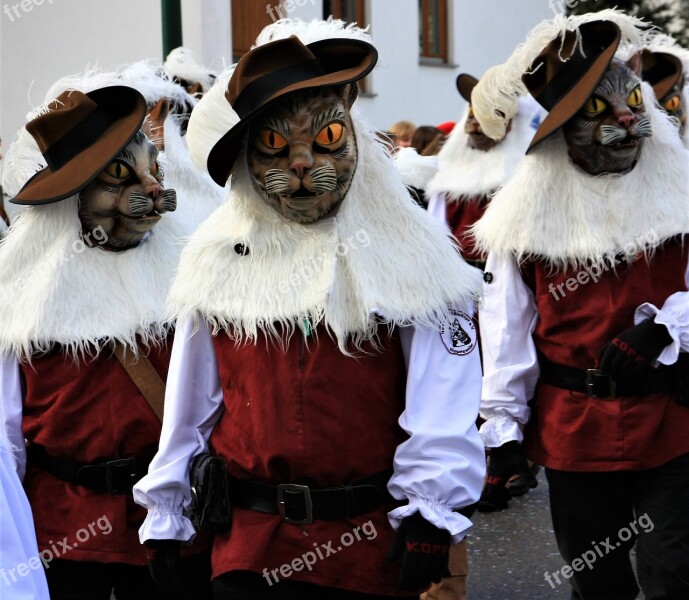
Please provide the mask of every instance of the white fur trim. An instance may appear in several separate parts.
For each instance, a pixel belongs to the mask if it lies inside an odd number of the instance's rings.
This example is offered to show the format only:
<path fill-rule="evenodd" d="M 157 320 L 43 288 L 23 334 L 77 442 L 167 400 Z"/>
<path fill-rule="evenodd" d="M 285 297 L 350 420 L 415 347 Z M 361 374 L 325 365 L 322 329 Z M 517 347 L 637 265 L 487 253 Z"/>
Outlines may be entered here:
<path fill-rule="evenodd" d="M 400 148 L 393 157 L 396 165 L 402 176 L 402 181 L 407 185 L 422 190 L 426 190 L 427 186 L 438 170 L 438 156 L 420 156 L 412 146 L 407 148 Z"/>
<path fill-rule="evenodd" d="M 481 250 L 522 260 L 531 257 L 538 257 L 557 267 L 567 264 L 577 264 L 628 251 L 632 247 L 639 251 L 650 251 L 671 236 L 689 231 L 689 152 L 683 147 L 675 126 L 664 112 L 655 105 L 653 91 L 649 84 L 643 82 L 642 90 L 653 132 L 652 137 L 645 139 L 640 159 L 634 169 L 626 175 L 606 175 L 594 177 L 575 167 L 569 158 L 562 131 L 557 133 L 533 150 L 520 164 L 516 173 L 494 197 L 482 219 L 474 225 L 474 235 Z"/>
<path fill-rule="evenodd" d="M 492 149 L 486 152 L 473 149 L 468 146 L 468 135 L 464 129 L 468 114 L 468 107 L 440 151 L 438 171 L 426 190 L 428 196 L 442 194 L 448 201 L 469 200 L 490 194 L 507 181 L 520 161 L 524 158 L 526 150 L 535 132 L 531 124 L 537 113 L 532 104 L 525 99 L 520 99 L 522 107 L 514 118 L 510 133 Z"/>
<path fill-rule="evenodd" d="M 214 77 L 211 71 L 199 63 L 194 54 L 190 49 L 183 47 L 179 47 L 172 50 L 168 55 L 164 63 L 164 69 L 171 77 L 175 76 L 188 82 L 193 83 L 200 83 L 204 93 L 208 91 L 213 84 Z"/>
<path fill-rule="evenodd" d="M 640 28 L 644 23 L 640 20 L 615 9 L 606 9 L 598 12 L 572 16 L 557 15 L 551 20 L 543 21 L 529 33 L 524 43 L 520 44 L 504 64 L 493 67 L 486 72 L 472 92 L 472 105 L 474 113 L 486 135 L 496 140 L 504 137 L 507 124 L 518 111 L 518 98 L 526 94 L 527 90 L 522 81 L 522 76 L 527 73 L 532 63 L 545 47 L 565 31 L 573 31 L 578 33 L 578 29 L 583 23 L 606 20 L 614 22 L 621 30 L 620 54 L 628 54 L 635 49 L 641 48 L 649 34 Z"/>
<path fill-rule="evenodd" d="M 240 162 L 225 203 L 199 228 L 184 252 L 170 298 L 170 311 L 174 316 L 200 314 L 216 327 L 232 331 L 237 340 L 255 340 L 259 329 L 278 338 L 280 331 L 290 333 L 308 317 L 312 324 L 324 322 L 343 350 L 349 339 L 356 345 L 377 335 L 373 311 L 394 323 L 432 324 L 451 303 L 465 304 L 474 301 L 481 290 L 481 274 L 461 260 L 443 224 L 412 203 L 392 160 L 359 117 L 353 113 L 359 151 L 359 163 L 350 189 L 336 216 L 307 226 L 288 221 L 268 206 L 253 188 L 245 159 Z M 244 257 L 234 250 L 236 244 L 244 244 L 250 252 Z"/>

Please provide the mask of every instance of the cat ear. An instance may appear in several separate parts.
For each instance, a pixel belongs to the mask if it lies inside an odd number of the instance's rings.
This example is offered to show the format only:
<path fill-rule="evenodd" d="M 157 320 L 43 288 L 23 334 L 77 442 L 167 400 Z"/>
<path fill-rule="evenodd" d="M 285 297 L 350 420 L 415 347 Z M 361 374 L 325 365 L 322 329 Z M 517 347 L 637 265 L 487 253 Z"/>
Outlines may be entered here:
<path fill-rule="evenodd" d="M 349 111 L 351 108 L 358 96 L 359 89 L 357 83 L 353 83 L 342 86 L 338 91 L 341 99 Z"/>
<path fill-rule="evenodd" d="M 147 116 L 141 128 L 142 130 L 154 144 L 159 151 L 163 151 L 164 139 L 164 122 L 170 111 L 170 104 L 167 98 L 162 98 L 152 106 L 148 111 Z"/>
<path fill-rule="evenodd" d="M 626 66 L 632 70 L 637 76 L 641 77 L 642 71 L 642 61 L 641 52 L 636 52 L 638 53 L 633 54 L 631 58 L 626 62 Z"/>

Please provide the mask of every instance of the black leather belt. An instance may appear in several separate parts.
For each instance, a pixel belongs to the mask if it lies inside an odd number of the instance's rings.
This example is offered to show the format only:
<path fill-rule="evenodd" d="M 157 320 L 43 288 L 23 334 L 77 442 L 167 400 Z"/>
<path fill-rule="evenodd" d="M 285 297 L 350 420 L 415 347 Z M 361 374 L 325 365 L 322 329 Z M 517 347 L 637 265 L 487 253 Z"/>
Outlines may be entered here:
<path fill-rule="evenodd" d="M 661 365 L 657 368 L 649 368 L 641 376 L 629 381 L 616 381 L 598 369 L 584 369 L 567 366 L 552 362 L 540 353 L 538 359 L 540 370 L 540 380 L 550 385 L 564 389 L 583 393 L 593 397 L 602 398 L 614 398 L 618 396 L 642 396 L 654 393 L 672 393 L 678 391 L 678 365 Z"/>
<path fill-rule="evenodd" d="M 132 458 L 100 461 L 96 463 L 83 463 L 50 455 L 42 445 L 32 444 L 27 447 L 28 465 L 39 467 L 60 480 L 85 487 L 98 492 L 113 494 L 127 494 L 131 493 L 133 485 L 146 475 L 150 461 L 146 461 Z"/>
<path fill-rule="evenodd" d="M 282 484 L 276 486 L 229 477 L 229 492 L 231 506 L 271 514 L 278 514 L 287 522 L 294 524 L 310 524 L 316 519 L 333 520 L 353 517 L 371 512 L 385 503 L 394 501 L 387 491 L 387 484 L 392 475 L 392 471 L 386 471 L 360 481 L 352 485 L 324 488 L 312 488 L 308 486 L 296 484 Z"/>

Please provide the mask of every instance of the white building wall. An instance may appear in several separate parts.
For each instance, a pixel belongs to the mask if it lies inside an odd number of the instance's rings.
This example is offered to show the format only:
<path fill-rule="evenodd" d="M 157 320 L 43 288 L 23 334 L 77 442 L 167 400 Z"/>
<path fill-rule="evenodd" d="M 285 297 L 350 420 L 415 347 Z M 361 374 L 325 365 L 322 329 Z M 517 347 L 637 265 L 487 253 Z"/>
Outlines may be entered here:
<path fill-rule="evenodd" d="M 58 77 L 83 71 L 87 65 L 110 69 L 144 58 L 162 60 L 161 1 L 156 0 L 0 0 L 0 134 L 6 146 L 22 125 L 30 108 L 43 102 L 48 88 Z M 464 71 L 479 76 L 490 66 L 504 60 L 532 26 L 551 15 L 548 0 L 450 0 L 450 59 L 447 66 L 420 65 L 418 53 L 418 0 L 367 0 L 373 42 L 379 50 L 380 60 L 370 80 L 370 96 L 362 97 L 359 103 L 371 123 L 382 130 L 399 119 L 409 119 L 419 124 L 435 124 L 458 118 L 462 106 L 454 84 L 457 73 Z M 205 64 L 220 70 L 231 55 L 231 29 L 230 0 L 182 0 L 184 44 L 190 47 Z M 282 13 L 289 17 L 309 19 L 322 17 L 322 2 L 318 0 L 283 0 Z M 266 0 L 268 6 L 278 7 L 278 0 Z"/>

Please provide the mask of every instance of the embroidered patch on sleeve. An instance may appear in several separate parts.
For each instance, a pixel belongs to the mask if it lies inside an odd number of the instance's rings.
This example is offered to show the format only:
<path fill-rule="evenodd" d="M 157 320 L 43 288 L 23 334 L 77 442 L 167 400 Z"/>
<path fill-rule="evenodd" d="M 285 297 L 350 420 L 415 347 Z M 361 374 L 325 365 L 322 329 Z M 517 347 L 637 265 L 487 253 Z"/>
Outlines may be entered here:
<path fill-rule="evenodd" d="M 467 313 L 450 308 L 444 322 L 440 323 L 440 334 L 442 341 L 449 353 L 456 355 L 466 355 L 473 351 L 477 342 L 477 334 L 475 322 Z"/>

